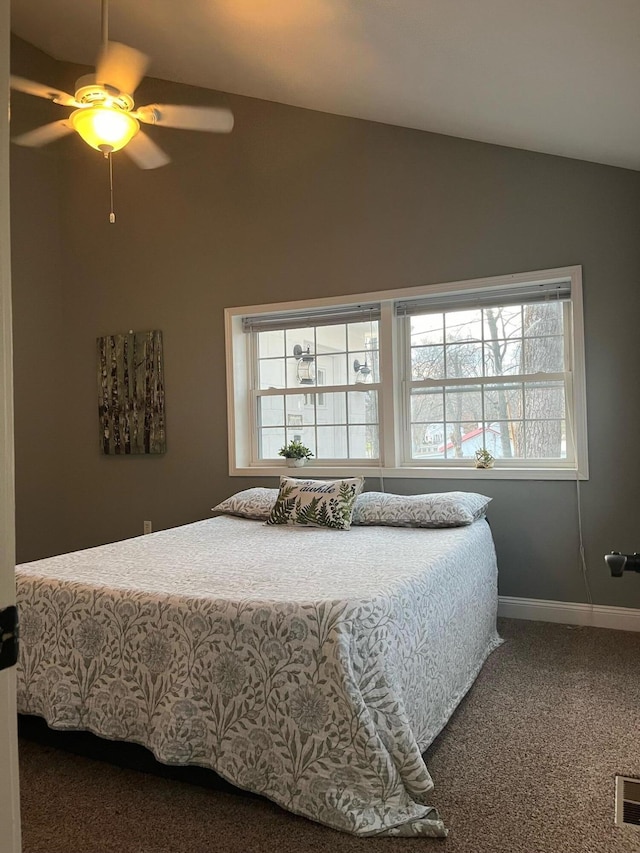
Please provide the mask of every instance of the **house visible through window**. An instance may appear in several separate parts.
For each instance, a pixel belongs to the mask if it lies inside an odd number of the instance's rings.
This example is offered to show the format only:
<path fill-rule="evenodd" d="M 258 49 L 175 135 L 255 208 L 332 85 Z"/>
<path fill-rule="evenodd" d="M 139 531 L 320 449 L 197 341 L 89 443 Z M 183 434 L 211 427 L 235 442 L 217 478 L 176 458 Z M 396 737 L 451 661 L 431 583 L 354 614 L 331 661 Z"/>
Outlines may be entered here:
<path fill-rule="evenodd" d="M 258 329 L 253 330 L 256 357 L 253 364 L 255 381 L 254 393 L 257 460 L 277 459 L 279 449 L 293 439 L 299 440 L 311 450 L 316 460 L 378 459 L 378 400 L 377 353 L 373 348 L 377 343 L 377 319 L 368 318 L 353 322 L 323 324 L 304 328 Z M 364 389 L 353 366 L 355 362 L 371 364 L 370 383 Z M 362 319 L 368 315 L 361 311 Z"/>
<path fill-rule="evenodd" d="M 226 309 L 230 387 L 230 452 L 232 473 L 278 468 L 280 448 L 294 438 L 308 446 L 314 455 L 311 465 L 328 470 L 381 469 L 408 476 L 472 476 L 475 451 L 484 447 L 497 459 L 491 477 L 587 477 L 586 418 L 580 267 L 566 269 L 365 295 L 359 299 L 318 300 L 246 309 Z"/>

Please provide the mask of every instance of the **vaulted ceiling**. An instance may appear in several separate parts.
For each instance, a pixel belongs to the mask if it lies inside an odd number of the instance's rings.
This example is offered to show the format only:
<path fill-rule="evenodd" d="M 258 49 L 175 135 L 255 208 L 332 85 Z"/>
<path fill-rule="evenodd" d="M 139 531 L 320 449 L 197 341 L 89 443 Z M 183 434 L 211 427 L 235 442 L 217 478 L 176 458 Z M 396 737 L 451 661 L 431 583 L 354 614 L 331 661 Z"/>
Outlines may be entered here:
<path fill-rule="evenodd" d="M 344 115 L 640 170 L 640 2 L 633 0 L 333 0 L 112 0 L 110 7 L 110 37 L 146 52 L 152 59 L 148 74 L 159 78 Z M 99 0 L 11 0 L 12 28 L 16 34 L 60 60 L 93 65 L 100 38 L 101 12 Z"/>

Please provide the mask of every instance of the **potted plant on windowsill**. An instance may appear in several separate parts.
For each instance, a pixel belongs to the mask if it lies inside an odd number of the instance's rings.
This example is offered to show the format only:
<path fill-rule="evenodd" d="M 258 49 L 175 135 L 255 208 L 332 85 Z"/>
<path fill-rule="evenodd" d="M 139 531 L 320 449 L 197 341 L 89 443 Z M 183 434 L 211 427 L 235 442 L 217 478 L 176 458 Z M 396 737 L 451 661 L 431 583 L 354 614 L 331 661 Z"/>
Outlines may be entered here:
<path fill-rule="evenodd" d="M 307 447 L 297 440 L 291 440 L 288 444 L 283 446 L 279 451 L 279 455 L 287 459 L 287 464 L 291 467 L 300 467 L 304 465 L 308 459 L 314 455 Z"/>
<path fill-rule="evenodd" d="M 478 448 L 475 452 L 475 468 L 493 468 L 494 464 L 494 458 L 489 451 L 484 448 Z"/>

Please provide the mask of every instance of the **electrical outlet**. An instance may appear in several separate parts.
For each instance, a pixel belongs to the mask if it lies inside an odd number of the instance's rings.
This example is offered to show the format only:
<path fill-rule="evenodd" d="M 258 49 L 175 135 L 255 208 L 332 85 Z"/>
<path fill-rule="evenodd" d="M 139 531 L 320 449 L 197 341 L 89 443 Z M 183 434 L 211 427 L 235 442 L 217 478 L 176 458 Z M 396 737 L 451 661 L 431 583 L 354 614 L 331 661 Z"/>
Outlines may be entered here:
<path fill-rule="evenodd" d="M 148 520 L 144 520 L 146 521 L 143 521 L 143 534 L 148 534 L 152 533 L 152 521 Z"/>

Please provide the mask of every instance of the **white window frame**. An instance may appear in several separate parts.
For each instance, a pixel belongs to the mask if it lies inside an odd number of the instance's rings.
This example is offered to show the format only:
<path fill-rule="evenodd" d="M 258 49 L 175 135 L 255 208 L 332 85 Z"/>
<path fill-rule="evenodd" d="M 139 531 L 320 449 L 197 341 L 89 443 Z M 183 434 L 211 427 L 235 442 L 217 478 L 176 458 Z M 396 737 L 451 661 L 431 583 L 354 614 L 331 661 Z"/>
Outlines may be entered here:
<path fill-rule="evenodd" d="M 341 476 L 345 474 L 385 477 L 490 480 L 503 479 L 559 480 L 588 479 L 588 459 L 582 287 L 582 266 L 569 266 L 562 268 L 371 293 L 255 306 L 243 306 L 225 309 L 229 474 L 233 476 L 278 476 L 286 470 L 285 465 L 268 460 L 256 461 L 256 426 L 253 421 L 255 395 L 251 388 L 252 366 L 255 362 L 254 335 L 243 332 L 242 317 L 264 314 L 278 314 L 368 303 L 380 303 L 379 338 L 380 382 L 373 386 L 378 388 L 380 461 L 342 460 L 310 461 L 305 467 L 305 476 Z M 567 442 L 573 441 L 574 458 L 551 460 L 497 459 L 493 469 L 475 469 L 472 460 L 423 460 L 405 461 L 408 429 L 405 377 L 402 319 L 395 316 L 394 307 L 398 301 L 436 295 L 447 297 L 473 290 L 511 288 L 519 284 L 569 282 L 571 289 L 571 321 L 565 327 L 565 345 L 571 354 L 566 376 L 567 423 Z"/>

